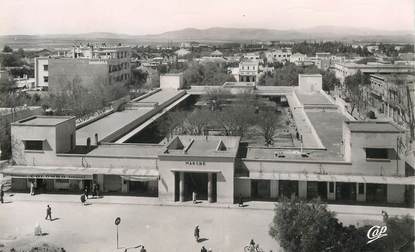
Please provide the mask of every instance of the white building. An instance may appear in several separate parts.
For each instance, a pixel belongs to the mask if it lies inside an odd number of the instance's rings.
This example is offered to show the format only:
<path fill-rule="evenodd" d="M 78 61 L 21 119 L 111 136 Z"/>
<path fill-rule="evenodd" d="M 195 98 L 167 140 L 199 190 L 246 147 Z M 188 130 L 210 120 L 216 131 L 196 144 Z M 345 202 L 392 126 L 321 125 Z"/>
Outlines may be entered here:
<path fill-rule="evenodd" d="M 290 61 L 290 58 L 292 54 L 291 49 L 292 48 L 285 48 L 281 49 L 277 49 L 272 51 L 265 52 L 265 55 L 268 63 L 285 62 Z"/>
<path fill-rule="evenodd" d="M 35 58 L 34 74 L 35 76 L 35 88 L 48 89 L 49 81 L 49 58 Z"/>

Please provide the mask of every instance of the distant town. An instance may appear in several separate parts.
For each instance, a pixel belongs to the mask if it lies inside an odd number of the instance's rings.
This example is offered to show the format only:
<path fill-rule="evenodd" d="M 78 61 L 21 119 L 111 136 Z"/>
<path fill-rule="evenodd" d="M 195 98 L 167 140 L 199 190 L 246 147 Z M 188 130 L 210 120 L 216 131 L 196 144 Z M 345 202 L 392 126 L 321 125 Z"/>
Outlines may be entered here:
<path fill-rule="evenodd" d="M 220 42 L 192 41 L 169 41 L 158 44 L 126 43 L 115 38 L 106 40 L 73 40 L 71 46 L 60 48 L 4 45 L 0 53 L 0 141 L 1 147 L 0 182 L 6 198 L 25 203 L 38 200 L 58 205 L 61 197 L 67 202 L 77 201 L 81 194 L 82 205 L 91 202 L 90 209 L 100 204 L 127 204 L 121 214 L 132 214 L 123 211 L 135 204 L 150 205 L 152 210 L 143 215 L 173 216 L 178 212 L 161 206 L 206 207 L 199 220 L 190 212 L 182 217 L 187 233 L 195 234 L 196 242 L 182 251 L 207 251 L 210 246 L 215 251 L 283 251 L 271 249 L 282 248 L 291 251 L 344 251 L 361 251 L 368 246 L 365 235 L 370 225 L 382 222 L 392 226 L 387 214 L 398 216 L 413 212 L 415 176 L 415 60 L 414 45 L 409 43 L 369 41 L 353 42 L 320 40 Z M 296 216 L 283 212 L 295 205 L 311 211 L 328 211 L 320 207 L 320 201 L 329 204 L 345 223 L 340 222 L 331 215 L 309 214 L 328 221 L 319 228 L 333 225 L 337 231 L 327 231 L 327 243 L 319 243 L 321 238 L 314 238 L 317 247 L 308 247 L 303 238 L 288 239 L 282 228 L 294 225 L 307 220 L 299 218 L 296 222 L 280 216 Z M 172 251 L 153 239 L 163 232 L 153 233 L 159 222 L 143 223 L 128 227 L 143 235 L 139 245 L 149 251 Z M 107 241 L 97 244 L 74 237 L 70 242 L 60 235 L 43 238 L 73 251 L 109 251 Z M 230 208 L 234 211 L 242 211 L 245 207 L 253 210 L 247 218 L 238 212 L 229 212 L 229 221 L 250 223 L 248 228 L 243 224 L 229 236 L 213 230 L 228 230 L 221 226 L 223 215 L 208 208 Z M 275 218 L 258 219 L 264 209 L 273 210 L 277 201 Z M 367 209 L 364 216 L 373 221 L 366 224 L 359 216 L 359 209 Z M 101 225 L 92 212 L 85 212 L 92 224 Z M 401 246 L 413 247 L 413 234 Z M 348 239 L 333 238 L 336 232 L 347 234 Z M 391 242 L 383 247 L 397 249 L 398 242 Z M 18 247 L 19 243 L 5 242 L 7 248 Z M 374 242 L 368 251 L 381 251 Z M 178 245 L 165 234 L 169 246 Z M 174 237 L 181 239 L 180 230 L 173 230 Z M 161 223 L 173 221 L 159 216 Z M 210 232 L 211 237 L 203 238 L 203 232 Z M 54 232 L 53 224 L 43 224 Z M 71 218 L 69 214 L 55 224 Z M 204 221 L 203 216 L 217 216 Z M 341 250 L 355 245 L 355 250 Z M 218 229 L 209 229 L 211 222 Z M 361 240 L 351 238 L 361 234 Z M 76 210 L 84 211 L 78 203 Z"/>

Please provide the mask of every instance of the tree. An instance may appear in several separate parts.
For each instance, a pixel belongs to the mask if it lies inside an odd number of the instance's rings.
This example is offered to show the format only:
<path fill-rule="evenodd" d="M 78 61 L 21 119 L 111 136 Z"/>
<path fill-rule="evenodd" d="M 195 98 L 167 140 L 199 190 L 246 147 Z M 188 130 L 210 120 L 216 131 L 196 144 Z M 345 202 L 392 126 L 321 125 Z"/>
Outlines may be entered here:
<path fill-rule="evenodd" d="M 12 67 L 21 66 L 24 64 L 20 57 L 16 54 L 14 53 L 10 54 L 4 54 L 0 55 L 0 62 L 2 66 L 7 67 Z"/>
<path fill-rule="evenodd" d="M 321 72 L 322 76 L 322 89 L 325 91 L 329 92 L 333 90 L 335 89 L 333 88 L 340 86 L 340 80 L 336 77 L 334 73 L 329 71 L 323 71 Z"/>
<path fill-rule="evenodd" d="M 337 220 L 334 213 L 328 210 L 326 205 L 321 203 L 319 200 L 315 200 L 308 204 L 304 201 L 301 201 L 294 197 L 290 199 L 284 199 L 281 203 L 276 206 L 274 218 L 269 233 L 273 238 L 279 241 L 282 247 L 288 251 L 301 251 L 305 252 L 324 251 L 342 251 L 342 247 L 338 243 L 338 234 L 342 231 L 342 227 Z"/>
<path fill-rule="evenodd" d="M 15 82 L 7 78 L 0 78 L 0 99 L 1 97 L 5 98 L 5 96 L 11 92 L 15 87 Z"/>
<path fill-rule="evenodd" d="M 256 123 L 260 128 L 264 138 L 266 146 L 273 145 L 274 140 L 273 139 L 276 130 L 281 122 L 281 119 L 275 111 L 267 110 L 260 110 L 256 118 Z"/>
<path fill-rule="evenodd" d="M 136 91 L 144 86 L 147 80 L 148 74 L 148 72 L 144 71 L 141 69 L 133 69 L 131 72 L 131 79 L 130 86 L 134 88 Z"/>
<path fill-rule="evenodd" d="M 3 52 L 8 53 L 13 52 L 13 50 L 10 46 L 6 45 L 3 47 Z"/>
<path fill-rule="evenodd" d="M 345 84 L 346 90 L 351 101 L 351 109 L 350 113 L 352 114 L 354 110 L 356 107 L 359 109 L 364 99 L 364 89 L 368 86 L 369 82 L 369 78 L 365 75 L 359 70 L 358 72 L 353 75 L 348 76 L 346 77 L 344 82 Z"/>
<path fill-rule="evenodd" d="M 415 139 L 415 119 L 414 102 L 412 99 L 414 98 L 413 89 L 411 92 L 410 84 L 401 79 L 397 78 L 396 80 L 397 94 L 398 99 L 395 101 L 389 101 L 392 103 L 398 108 L 400 112 L 399 114 L 401 119 L 406 125 L 410 132 L 410 140 L 412 143 Z"/>
<path fill-rule="evenodd" d="M 210 110 L 214 111 L 216 110 L 220 110 L 222 107 L 227 101 L 229 99 L 233 96 L 232 95 L 229 90 L 221 88 L 212 88 L 207 90 L 206 94 L 202 97 L 202 100 L 207 103 L 210 109 Z"/>
<path fill-rule="evenodd" d="M 203 64 L 195 63 L 194 62 L 189 64 L 188 68 L 184 72 L 183 78 L 184 80 L 184 87 L 188 87 L 191 85 L 203 85 L 218 86 L 223 84 L 228 81 L 235 81 L 234 77 L 226 72 L 226 69 L 215 63 L 211 62 Z"/>

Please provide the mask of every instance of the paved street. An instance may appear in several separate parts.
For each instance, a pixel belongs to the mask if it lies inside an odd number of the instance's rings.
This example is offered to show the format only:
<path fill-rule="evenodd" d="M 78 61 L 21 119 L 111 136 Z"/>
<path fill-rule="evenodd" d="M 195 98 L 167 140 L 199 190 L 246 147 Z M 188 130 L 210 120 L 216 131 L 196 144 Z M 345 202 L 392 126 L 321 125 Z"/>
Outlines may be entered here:
<path fill-rule="evenodd" d="M 148 251 L 199 251 L 202 245 L 215 251 L 243 251 L 243 247 L 252 238 L 268 251 L 271 249 L 277 251 L 277 243 L 267 234 L 269 225 L 272 219 L 273 211 L 211 208 L 204 208 L 161 206 L 100 204 L 94 204 L 87 206 L 83 206 L 79 203 L 51 203 L 52 211 L 52 218 L 59 218 L 51 222 L 44 220 L 46 203 L 33 201 L 29 202 L 16 202 L 0 205 L 0 230 L 2 230 L 0 237 L 0 243 L 12 246 L 20 240 L 31 241 L 37 240 L 50 242 L 63 247 L 68 251 L 116 251 L 115 229 L 114 220 L 118 215 L 122 219 L 119 227 L 120 241 L 120 247 L 133 246 L 144 244 Z M 204 242 L 196 243 L 193 236 L 193 229 L 196 224 L 200 226 L 201 238 L 207 238 Z M 42 232 L 49 233 L 42 237 L 33 237 L 33 231 L 36 223 L 41 223 Z M 5 242 L 7 238 L 12 240 Z"/>
<path fill-rule="evenodd" d="M 38 195 L 31 197 L 26 194 L 17 194 L 12 197 L 6 197 L 6 204 L 0 205 L 0 244 L 4 244 L 8 248 L 18 245 L 27 244 L 36 244 L 45 241 L 64 248 L 68 251 L 116 251 L 116 240 L 114 220 L 118 215 L 122 219 L 119 227 L 120 247 L 124 248 L 144 244 L 148 252 L 157 251 L 199 251 L 202 245 L 215 251 L 243 251 L 243 247 L 253 238 L 266 251 L 279 251 L 277 242 L 268 235 L 268 231 L 273 215 L 273 204 L 269 202 L 251 202 L 248 207 L 241 209 L 233 205 L 227 206 L 202 203 L 195 207 L 191 204 L 176 204 L 159 206 L 156 199 L 148 198 L 111 196 L 100 199 L 90 200 L 91 205 L 85 206 L 81 205 L 76 195 Z M 329 208 L 338 212 L 338 217 L 344 224 L 368 224 L 375 223 L 381 220 L 380 209 L 386 208 L 355 206 L 330 205 Z M 200 225 L 201 238 L 208 239 L 200 243 L 196 243 L 193 236 L 194 225 Z M 387 209 L 391 215 L 408 213 L 413 214 L 413 209 L 395 208 Z M 52 206 L 52 218 L 57 218 L 52 222 L 44 220 L 47 203 Z M 40 224 L 43 232 L 48 234 L 41 237 L 32 236 L 36 222 Z"/>

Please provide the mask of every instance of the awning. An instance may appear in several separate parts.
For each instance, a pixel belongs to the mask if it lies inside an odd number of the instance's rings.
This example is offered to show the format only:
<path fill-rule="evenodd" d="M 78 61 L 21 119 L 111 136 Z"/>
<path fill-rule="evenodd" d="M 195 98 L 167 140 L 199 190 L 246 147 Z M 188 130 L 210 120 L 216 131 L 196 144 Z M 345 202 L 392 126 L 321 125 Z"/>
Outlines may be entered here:
<path fill-rule="evenodd" d="M 388 176 L 379 176 L 357 175 L 337 175 L 306 173 L 270 173 L 254 172 L 250 172 L 249 177 L 242 176 L 237 178 L 242 179 L 248 179 L 271 180 L 285 180 L 308 181 L 319 181 L 326 182 L 324 181 L 335 182 L 365 183 L 386 184 L 412 185 L 415 185 L 415 176 L 408 177 Z"/>
<path fill-rule="evenodd" d="M 125 180 L 131 181 L 146 182 L 153 181 L 157 181 L 159 177 L 157 176 L 126 176 L 122 175 L 121 178 Z"/>
<path fill-rule="evenodd" d="M 222 171 L 218 170 L 212 170 L 200 168 L 195 168 L 193 169 L 172 169 L 169 171 L 176 172 L 182 172 L 199 173 L 219 173 Z"/>
<path fill-rule="evenodd" d="M 158 178 L 159 174 L 158 170 L 149 168 L 101 168 L 65 167 L 51 167 L 29 166 L 10 166 L 0 170 L 0 173 L 11 176 L 17 178 L 34 178 L 57 179 L 88 179 L 92 180 L 94 174 L 109 175 L 132 176 L 137 176 L 152 177 L 154 181 L 154 179 Z"/>

